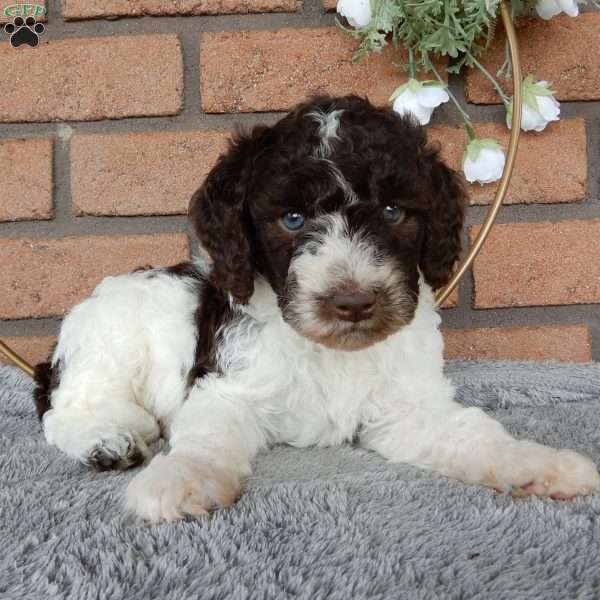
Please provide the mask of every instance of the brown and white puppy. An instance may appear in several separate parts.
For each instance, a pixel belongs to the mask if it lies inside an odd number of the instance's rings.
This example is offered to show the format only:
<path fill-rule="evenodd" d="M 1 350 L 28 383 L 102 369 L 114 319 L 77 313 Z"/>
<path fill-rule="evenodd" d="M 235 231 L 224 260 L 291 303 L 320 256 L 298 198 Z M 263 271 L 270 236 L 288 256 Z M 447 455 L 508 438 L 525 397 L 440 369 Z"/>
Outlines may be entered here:
<path fill-rule="evenodd" d="M 201 249 L 195 262 L 167 269 L 150 269 L 107 279 L 66 317 L 51 364 L 38 368 L 38 400 L 47 439 L 74 458 L 101 467 L 130 467 L 148 454 L 147 445 L 160 435 L 160 422 L 172 446 L 168 455 L 159 455 L 129 484 L 126 504 L 139 515 L 154 521 L 201 513 L 233 502 L 258 450 L 273 443 L 332 445 L 355 439 L 389 459 L 419 465 L 465 481 L 516 493 L 566 497 L 598 489 L 600 480 L 592 461 L 569 451 L 559 451 L 515 439 L 480 409 L 462 407 L 453 401 L 454 389 L 443 373 L 442 343 L 432 290 L 446 283 L 460 250 L 465 194 L 460 177 L 440 161 L 437 151 L 426 144 L 425 132 L 411 121 L 356 97 L 318 98 L 301 105 L 272 127 L 260 127 L 235 139 L 192 199 L 189 216 Z"/>

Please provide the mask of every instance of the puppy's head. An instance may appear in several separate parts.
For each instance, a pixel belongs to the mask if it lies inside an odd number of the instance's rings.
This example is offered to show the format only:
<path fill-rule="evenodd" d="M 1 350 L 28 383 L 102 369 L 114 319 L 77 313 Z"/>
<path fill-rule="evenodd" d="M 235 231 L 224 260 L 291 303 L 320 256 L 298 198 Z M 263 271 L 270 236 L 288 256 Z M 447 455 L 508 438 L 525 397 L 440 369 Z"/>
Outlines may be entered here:
<path fill-rule="evenodd" d="M 299 106 L 273 127 L 259 127 L 234 139 L 227 153 L 222 156 L 192 200 L 190 210 L 192 224 L 201 246 L 211 259 L 213 283 L 240 303 L 246 303 L 253 293 L 255 276 L 264 276 L 276 293 L 284 320 L 301 334 L 326 346 L 346 350 L 359 350 L 387 337 L 412 320 L 417 304 L 419 272 L 434 289 L 445 285 L 460 251 L 460 240 L 466 192 L 457 174 L 440 161 L 437 151 L 427 146 L 425 132 L 411 121 L 356 97 L 319 98 Z"/>

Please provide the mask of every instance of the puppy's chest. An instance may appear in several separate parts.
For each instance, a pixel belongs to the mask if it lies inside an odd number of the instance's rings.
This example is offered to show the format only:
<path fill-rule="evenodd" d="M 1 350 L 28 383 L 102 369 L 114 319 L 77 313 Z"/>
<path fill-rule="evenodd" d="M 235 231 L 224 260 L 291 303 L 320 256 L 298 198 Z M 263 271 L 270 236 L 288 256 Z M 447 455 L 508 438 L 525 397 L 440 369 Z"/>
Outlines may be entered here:
<path fill-rule="evenodd" d="M 224 336 L 225 343 L 220 349 L 221 367 L 225 375 L 222 383 L 230 390 L 241 391 L 240 400 L 250 404 L 259 422 L 273 442 L 283 442 L 298 446 L 339 444 L 352 439 L 358 427 L 366 418 L 371 417 L 382 399 L 388 396 L 398 370 L 393 357 L 397 357 L 397 343 L 391 338 L 362 351 L 350 352 L 330 349 L 301 337 L 279 318 L 261 322 L 248 318 L 242 318 Z"/>
<path fill-rule="evenodd" d="M 382 375 L 376 363 L 368 353 L 331 352 L 318 347 L 311 352 L 307 352 L 284 359 L 284 373 L 276 392 L 270 400 L 271 427 L 275 440 L 298 446 L 319 445 L 323 446 L 339 444 L 352 439 L 363 418 L 363 414 L 378 393 L 382 391 Z M 283 349 L 279 356 L 285 355 Z M 274 357 L 272 365 L 277 362 Z"/>

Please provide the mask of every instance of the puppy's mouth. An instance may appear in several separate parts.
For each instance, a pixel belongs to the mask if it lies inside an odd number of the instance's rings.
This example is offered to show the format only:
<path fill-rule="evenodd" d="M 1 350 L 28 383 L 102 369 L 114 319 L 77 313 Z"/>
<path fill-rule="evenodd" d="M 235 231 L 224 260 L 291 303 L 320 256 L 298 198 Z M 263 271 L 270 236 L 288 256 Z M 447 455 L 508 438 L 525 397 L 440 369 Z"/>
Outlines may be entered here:
<path fill-rule="evenodd" d="M 333 349 L 348 351 L 356 351 L 365 349 L 387 338 L 394 331 L 385 331 L 381 327 L 377 327 L 375 323 L 370 324 L 365 322 L 355 323 L 350 323 L 339 322 L 333 323 L 332 331 L 313 336 L 309 332 L 307 336 L 323 346 Z"/>
<path fill-rule="evenodd" d="M 414 313 L 414 302 L 395 300 L 383 291 L 365 292 L 356 291 L 351 293 L 336 293 L 314 298 L 313 301 L 304 306 L 300 314 L 283 315 L 285 320 L 301 335 L 328 348 L 347 351 L 356 351 L 365 349 L 384 340 L 410 322 Z"/>

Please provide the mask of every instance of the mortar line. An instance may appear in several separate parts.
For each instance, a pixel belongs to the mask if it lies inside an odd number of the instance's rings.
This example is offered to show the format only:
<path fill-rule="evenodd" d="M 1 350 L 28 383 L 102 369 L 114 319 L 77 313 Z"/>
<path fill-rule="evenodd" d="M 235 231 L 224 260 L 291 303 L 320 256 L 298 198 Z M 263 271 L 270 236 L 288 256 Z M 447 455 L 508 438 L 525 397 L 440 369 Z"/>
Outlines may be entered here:
<path fill-rule="evenodd" d="M 151 233 L 180 231 L 186 219 L 185 215 L 93 216 L 75 216 L 71 211 L 70 188 L 65 178 L 70 167 L 60 166 L 59 173 L 63 173 L 54 197 L 55 203 L 60 207 L 55 219 L 50 221 L 21 221 L 0 223 L 0 238 L 33 237 L 54 237 L 64 227 L 64 235 L 88 235 L 103 233 L 103 227 L 110 227 L 110 233 L 131 234 L 142 233 L 146 230 Z M 580 202 L 565 204 L 547 204 L 509 205 L 502 208 L 496 224 L 535 223 L 556 223 L 566 220 L 591 220 L 600 219 L 600 202 Z M 487 206 L 473 206 L 468 208 L 466 225 L 469 226 L 481 224 L 487 212 Z"/>
<path fill-rule="evenodd" d="M 184 68 L 183 81 L 184 104 L 182 112 L 173 118 L 171 122 L 174 126 L 183 120 L 197 126 L 201 112 L 200 105 L 200 88 L 199 79 L 200 77 L 199 56 L 200 34 L 188 31 L 178 33 L 178 37 L 182 46 L 183 64 Z"/>
<path fill-rule="evenodd" d="M 58 125 L 56 129 L 56 134 L 54 137 L 54 145 L 53 164 L 54 168 L 53 179 L 53 190 L 54 218 L 52 222 L 52 227 L 60 228 L 63 223 L 68 222 L 72 218 L 70 158 L 70 139 L 71 131 L 68 125 Z"/>
<path fill-rule="evenodd" d="M 113 217 L 109 216 L 89 217 L 78 217 L 70 214 L 70 206 L 59 220 L 51 221 L 25 221 L 9 223 L 0 223 L 0 239 L 17 239 L 21 237 L 38 239 L 45 238 L 61 239 L 65 237 L 78 236 L 105 235 L 133 235 L 163 233 L 178 233 L 185 232 L 187 227 L 187 217 L 183 215 L 155 216 L 131 216 Z M 58 199 L 63 206 L 68 205 L 68 200 Z"/>
<path fill-rule="evenodd" d="M 531 306 L 519 306 L 487 308 L 473 308 L 471 299 L 468 303 L 461 308 L 468 309 L 469 322 L 465 322 L 465 311 L 457 308 L 443 311 L 444 315 L 444 325 L 451 328 L 463 326 L 471 327 L 494 326 L 516 326 L 564 324 L 589 324 L 593 318 L 600 318 L 600 304 L 570 304 L 545 306 L 541 305 Z"/>
<path fill-rule="evenodd" d="M 62 319 L 61 317 L 45 317 L 43 318 L 32 318 L 9 320 L 0 320 L 0 338 L 11 336 L 38 336 L 57 335 Z"/>
<path fill-rule="evenodd" d="M 578 304 L 574 305 L 540 306 L 531 306 L 479 309 L 470 309 L 474 318 L 469 323 L 464 323 L 461 312 L 457 308 L 441 310 L 443 320 L 442 324 L 444 329 L 492 327 L 516 327 L 558 325 L 587 325 L 595 329 L 600 323 L 600 306 L 596 304 Z M 62 316 L 52 317 L 7 319 L 0 320 L 0 337 L 10 335 L 21 335 L 26 327 L 28 335 L 50 335 L 60 323 Z"/>
<path fill-rule="evenodd" d="M 69 125 L 75 134 L 96 133 L 163 132 L 180 132 L 220 128 L 228 128 L 231 121 L 247 121 L 247 125 L 262 124 L 271 124 L 284 116 L 286 111 L 245 112 L 229 113 L 207 113 L 197 110 L 184 109 L 180 114 L 166 116 L 146 116 L 88 121 L 64 121 L 0 123 L 0 139 L 43 137 L 54 133 L 57 123 Z M 462 120 L 454 114 L 447 114 L 442 118 L 441 113 L 434 116 L 431 124 L 437 126 L 451 126 L 462 125 Z M 473 124 L 501 123 L 505 117 L 493 114 L 493 107 L 485 107 L 485 111 L 490 113 L 487 117 L 475 120 Z M 600 117 L 588 118 L 576 114 L 570 117 L 564 115 L 562 119 L 575 118 L 583 118 L 588 126 L 600 125 Z M 600 111 L 600 102 L 596 102 L 593 110 Z M 199 90 L 199 75 L 194 87 Z M 550 131 L 541 135 L 550 135 Z"/>
<path fill-rule="evenodd" d="M 198 32 L 274 30 L 285 27 L 299 28 L 322 27 L 331 27 L 335 22 L 334 14 L 329 14 L 324 11 L 306 10 L 288 12 L 241 13 L 213 15 L 166 15 L 106 18 L 94 18 L 66 21 L 56 10 L 49 11 L 48 26 L 44 35 L 45 40 L 68 39 L 83 37 L 105 37 L 119 35 L 166 34 L 180 33 L 185 31 Z"/>

